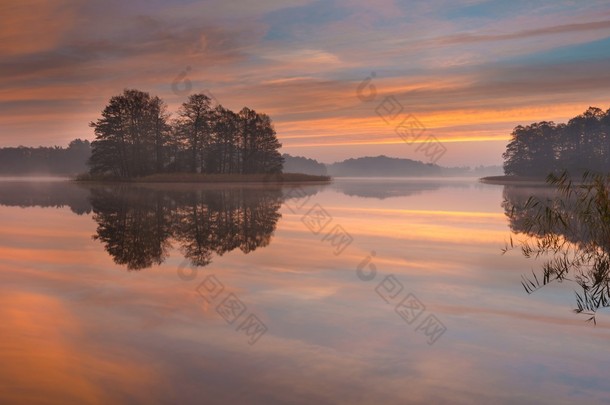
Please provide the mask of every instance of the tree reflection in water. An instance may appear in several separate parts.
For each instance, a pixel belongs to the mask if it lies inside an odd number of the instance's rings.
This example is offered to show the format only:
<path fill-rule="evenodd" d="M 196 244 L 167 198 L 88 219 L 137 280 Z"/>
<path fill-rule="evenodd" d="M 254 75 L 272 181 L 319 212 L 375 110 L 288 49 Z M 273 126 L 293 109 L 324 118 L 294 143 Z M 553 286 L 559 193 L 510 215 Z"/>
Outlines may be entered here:
<path fill-rule="evenodd" d="M 580 286 L 581 292 L 576 291 L 576 305 L 575 312 L 589 315 L 587 321 L 596 322 L 595 316 L 599 308 L 610 306 L 610 285 L 609 281 L 610 261 L 610 176 L 584 174 L 581 182 L 575 183 L 564 172 L 561 176 L 550 175 L 546 182 L 554 188 L 540 189 L 528 196 L 519 186 L 505 186 L 503 206 L 513 232 L 525 235 L 525 237 L 515 242 L 512 237 L 504 252 L 518 246 L 525 257 L 541 258 L 545 259 L 541 272 L 533 271 L 532 276 L 523 276 L 522 284 L 529 295 L 553 281 L 573 280 Z"/>
<path fill-rule="evenodd" d="M 220 255 L 238 248 L 245 254 L 269 244 L 280 216 L 279 209 L 282 203 L 282 188 L 248 188 L 236 187 L 183 191 L 172 191 L 126 186 L 96 187 L 91 190 L 91 202 L 93 209 L 93 218 L 98 224 L 95 238 L 103 243 L 106 250 L 117 264 L 124 265 L 131 270 L 139 270 L 163 263 L 168 256 L 168 252 L 175 243 L 183 254 L 195 266 L 204 266 L 210 263 L 214 255 Z"/>

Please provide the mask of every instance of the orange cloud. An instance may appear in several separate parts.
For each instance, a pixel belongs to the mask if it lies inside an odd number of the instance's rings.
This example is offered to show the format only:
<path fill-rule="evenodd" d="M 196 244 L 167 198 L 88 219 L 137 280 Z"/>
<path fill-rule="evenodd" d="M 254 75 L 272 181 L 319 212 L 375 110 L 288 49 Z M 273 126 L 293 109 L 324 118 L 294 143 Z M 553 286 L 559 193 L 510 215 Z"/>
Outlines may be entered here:
<path fill-rule="evenodd" d="M 4 1 L 0 3 L 0 53 L 4 56 L 12 56 L 52 50 L 61 40 L 63 35 L 73 24 L 76 15 L 74 7 L 75 2 L 67 0 L 56 0 L 52 1 L 42 0 L 22 0 L 17 2 L 13 1 Z"/>

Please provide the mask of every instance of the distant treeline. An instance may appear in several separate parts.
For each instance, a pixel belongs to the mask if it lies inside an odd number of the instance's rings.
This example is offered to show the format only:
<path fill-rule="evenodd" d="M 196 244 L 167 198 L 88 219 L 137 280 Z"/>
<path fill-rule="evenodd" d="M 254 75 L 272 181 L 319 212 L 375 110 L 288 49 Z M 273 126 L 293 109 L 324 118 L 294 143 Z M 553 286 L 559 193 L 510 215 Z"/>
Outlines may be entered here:
<path fill-rule="evenodd" d="M 38 175 L 42 174 L 57 175 L 71 175 L 85 172 L 87 169 L 86 163 L 91 154 L 91 146 L 89 141 L 77 139 L 70 143 L 67 148 L 57 147 L 23 147 L 25 146 L 0 148 L 0 174 L 5 175 Z"/>
<path fill-rule="evenodd" d="M 503 156 L 505 175 L 536 176 L 543 176 L 552 172 L 556 173 L 567 171 L 574 175 L 588 171 L 604 173 L 610 171 L 610 109 L 605 112 L 598 108 L 590 107 L 584 113 L 573 118 L 566 124 L 543 121 L 525 126 L 518 126 L 513 130 L 511 139 Z"/>
<path fill-rule="evenodd" d="M 308 158 L 299 156 L 292 156 L 288 154 L 283 154 L 282 156 L 284 160 L 284 171 L 291 173 L 301 173 L 313 175 L 324 175 L 322 176 L 328 175 L 326 165 L 317 161 L 313 159 Z"/>
<path fill-rule="evenodd" d="M 236 173 L 240 174 L 282 172 L 283 159 L 278 151 L 281 146 L 269 116 L 244 107 L 238 114 L 220 105 L 214 107 L 209 97 L 204 94 L 192 94 L 181 106 L 173 120 L 167 110 L 166 105 L 160 98 L 138 90 L 124 90 L 123 94 L 112 97 L 97 121 L 90 124 L 94 130 L 96 138 L 92 143 L 92 154 L 90 162 L 90 174 L 123 178 L 130 178 L 159 173 L 181 172 L 204 173 Z"/>
<path fill-rule="evenodd" d="M 335 177 L 430 177 L 481 176 L 500 175 L 503 167 L 497 166 L 457 167 L 444 167 L 429 163 L 402 158 L 395 158 L 384 156 L 353 158 L 327 165 L 312 159 L 284 154 L 284 171 L 289 172 L 294 172 L 318 175 L 329 175 Z"/>
<path fill-rule="evenodd" d="M 444 167 L 407 159 L 392 158 L 384 156 L 354 158 L 327 165 L 308 158 L 283 154 L 283 171 L 289 173 L 300 173 L 314 175 L 348 176 L 385 177 L 422 177 L 439 176 L 443 177 L 466 176 L 481 176 L 500 175 L 503 167 L 497 166 L 459 167 Z M 0 175 L 28 175 L 37 174 L 60 175 L 69 175 L 85 173 L 88 169 L 87 162 L 91 155 L 91 148 L 89 142 L 78 139 L 70 143 L 69 148 L 51 147 L 42 147 L 32 148 L 26 147 L 0 148 Z M 189 171 L 188 161 L 177 164 Z"/>

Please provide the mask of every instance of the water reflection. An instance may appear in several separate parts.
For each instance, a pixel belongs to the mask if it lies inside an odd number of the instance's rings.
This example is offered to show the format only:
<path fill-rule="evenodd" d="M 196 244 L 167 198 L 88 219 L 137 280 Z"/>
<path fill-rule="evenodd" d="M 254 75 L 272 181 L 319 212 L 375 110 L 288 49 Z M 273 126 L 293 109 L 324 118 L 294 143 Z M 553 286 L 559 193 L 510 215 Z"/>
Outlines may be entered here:
<path fill-rule="evenodd" d="M 75 186 L 72 182 L 66 181 L 0 181 L 0 205 L 11 206 L 18 206 L 23 208 L 36 206 L 41 207 L 51 207 L 60 208 L 66 206 L 78 215 L 87 214 L 91 212 L 91 205 L 89 199 L 90 192 L 88 188 Z"/>
<path fill-rule="evenodd" d="M 526 239 L 519 240 L 517 244 L 525 257 L 542 258 L 546 260 L 542 265 L 540 271 L 533 271 L 531 275 L 523 276 L 522 284 L 527 293 L 531 294 L 554 281 L 573 281 L 580 287 L 580 291 L 576 291 L 576 305 L 575 312 L 589 315 L 588 320 L 596 323 L 595 315 L 600 308 L 610 307 L 610 247 L 608 221 L 610 214 L 606 180 L 600 180 L 600 183 L 585 187 L 572 185 L 568 180 L 557 179 L 553 187 L 532 187 L 505 186 L 502 206 L 509 221 L 511 230 L 516 233 L 526 235 Z M 514 243 L 511 239 L 511 248 Z"/>
<path fill-rule="evenodd" d="M 513 232 L 527 234 L 531 236 L 542 237 L 549 234 L 560 235 L 568 241 L 577 244 L 591 241 L 593 236 L 590 229 L 585 222 L 576 220 L 577 210 L 576 201 L 572 199 L 563 199 L 556 189 L 544 186 L 536 187 L 512 186 L 504 186 L 502 207 L 509 221 L 509 227 Z M 547 208 L 555 214 L 572 220 L 569 226 L 558 221 L 549 222 L 535 221 L 538 214 Z M 540 202 L 535 206 L 534 201 Z"/>
<path fill-rule="evenodd" d="M 115 263 L 131 270 L 140 270 L 164 263 L 175 247 L 194 266 L 207 266 L 215 257 L 237 249 L 247 254 L 269 244 L 281 215 L 279 211 L 285 199 L 310 197 L 324 189 L 328 185 L 242 186 L 197 185 L 191 184 L 136 185 L 122 184 L 103 185 L 83 184 L 68 181 L 0 181 L 0 205 L 27 207 L 67 207 L 77 215 L 90 214 L 97 225 L 93 238 L 102 244 Z M 380 199 L 413 196 L 438 190 L 442 187 L 467 188 L 468 182 L 422 179 L 340 179 L 332 184 L 331 188 L 347 196 Z"/>
<path fill-rule="evenodd" d="M 281 214 L 279 212 L 282 203 L 288 198 L 312 196 L 327 186 L 319 185 L 274 187 L 240 186 L 221 187 L 212 185 L 174 185 L 138 186 L 122 184 L 106 185 L 87 185 L 64 181 L 31 182 L 27 181 L 0 181 L 0 205 L 27 207 L 69 207 L 71 211 L 79 215 L 92 213 L 92 218 L 98 224 L 93 238 L 103 244 L 104 248 L 116 263 L 130 270 L 140 270 L 164 263 L 173 248 L 177 248 L 192 266 L 205 266 L 211 263 L 213 257 L 238 249 L 246 254 L 269 244 Z M 333 188 L 348 196 L 382 199 L 393 197 L 417 195 L 427 191 L 438 190 L 441 185 L 437 182 L 423 181 L 408 182 L 375 180 L 371 181 L 364 180 L 352 181 L 348 179 L 333 183 Z M 452 185 L 465 187 L 457 183 Z"/>
<path fill-rule="evenodd" d="M 177 247 L 192 266 L 207 266 L 214 257 L 238 249 L 246 254 L 268 245 L 281 215 L 279 211 L 283 201 L 290 196 L 292 187 L 229 187 L 180 185 L 176 187 L 119 185 L 95 186 L 76 185 L 69 182 L 28 183 L 24 182 L 0 182 L 0 204 L 12 206 L 70 207 L 73 212 L 80 214 L 93 212 L 92 218 L 97 224 L 96 234 L 92 237 L 100 242 L 114 261 L 130 270 L 139 270 L 162 264 L 167 258 L 172 248 Z M 299 195 L 313 195 L 319 190 L 321 186 L 301 187 Z"/>
<path fill-rule="evenodd" d="M 147 268 L 155 264 L 161 264 L 168 255 L 168 250 L 171 246 L 169 239 L 172 234 L 172 218 L 174 214 L 172 210 L 172 200 L 167 196 L 153 190 L 139 189 L 117 186 L 117 187 L 92 188 L 90 200 L 94 211 L 93 219 L 98 223 L 97 232 L 93 239 L 99 240 L 117 264 L 126 265 L 128 269 L 137 270 Z"/>
<path fill-rule="evenodd" d="M 160 264 L 166 259 L 173 242 L 177 244 L 181 252 L 195 266 L 206 266 L 211 262 L 214 254 L 220 255 L 238 248 L 245 254 L 268 245 L 280 217 L 279 210 L 282 203 L 282 189 L 250 189 L 238 188 L 198 190 L 183 192 L 124 187 L 92 189 L 91 200 L 94 214 L 93 218 L 98 224 L 96 238 L 104 244 L 106 250 L 118 264 L 126 265 L 128 269 L 137 270 Z"/>
<path fill-rule="evenodd" d="M 368 198 L 374 198 L 382 200 L 389 198 L 414 196 L 427 192 L 439 190 L 442 187 L 449 187 L 466 188 L 470 186 L 470 182 L 466 182 L 459 178 L 451 179 L 405 178 L 404 179 L 398 178 L 343 178 L 333 183 L 332 187 L 336 190 L 348 196 L 352 196 Z"/>
<path fill-rule="evenodd" d="M 0 208 L 0 343 L 0 358 L 5 366 L 0 371 L 0 380 L 13 389 L 0 390 L 0 403 L 140 403 L 273 404 L 348 403 L 352 404 L 459 403 L 598 403 L 609 401 L 607 358 L 603 354 L 610 336 L 610 329 L 598 317 L 598 328 L 584 328 L 581 321 L 566 313 L 565 296 L 553 286 L 528 298 L 519 287 L 519 272 L 531 266 L 518 254 L 498 260 L 498 248 L 507 235 L 507 219 L 500 205 L 503 188 L 471 182 L 468 187 L 446 182 L 437 190 L 426 190 L 409 196 L 382 199 L 346 196 L 331 186 L 312 197 L 299 212 L 286 187 L 278 199 L 284 202 L 268 246 L 244 256 L 238 248 L 220 258 L 212 251 L 212 262 L 192 280 L 177 278 L 176 267 L 183 260 L 176 231 L 185 215 L 218 212 L 219 198 L 231 196 L 238 206 L 248 206 L 257 193 L 244 187 L 209 188 L 190 185 L 140 187 L 135 193 L 110 187 L 56 186 L 57 192 L 43 191 L 21 198 L 10 187 L 0 190 L 0 201 L 14 206 Z M 139 221 L 168 224 L 152 216 L 169 216 L 172 249 L 162 265 L 138 272 L 114 264 L 100 240 L 91 239 L 100 224 L 93 220 L 92 192 L 110 200 L 95 208 L 115 227 L 121 215 L 134 215 L 133 200 L 146 207 Z M 409 326 L 375 290 L 391 274 L 405 286 L 400 299 L 411 292 L 447 325 L 447 333 L 432 347 L 414 330 L 420 319 Z M 233 292 L 247 307 L 267 324 L 270 330 L 252 347 L 237 330 L 242 319 L 231 325 L 197 293 L 197 286 L 212 273 L 226 286 L 220 301 Z M 302 213 L 318 203 L 354 236 L 354 243 L 340 255 L 302 224 Z M 361 281 L 355 267 L 373 252 L 378 274 L 375 280 Z M 70 209 L 84 205 L 92 213 L 75 216 Z M 157 231 L 147 224 L 146 230 L 162 240 L 168 228 Z M 200 220 L 200 229 L 206 232 L 213 222 Z M 377 188 L 372 180 L 369 195 L 381 195 Z M 40 205 L 65 208 L 17 208 Z M 319 188 L 305 187 L 312 194 Z"/>

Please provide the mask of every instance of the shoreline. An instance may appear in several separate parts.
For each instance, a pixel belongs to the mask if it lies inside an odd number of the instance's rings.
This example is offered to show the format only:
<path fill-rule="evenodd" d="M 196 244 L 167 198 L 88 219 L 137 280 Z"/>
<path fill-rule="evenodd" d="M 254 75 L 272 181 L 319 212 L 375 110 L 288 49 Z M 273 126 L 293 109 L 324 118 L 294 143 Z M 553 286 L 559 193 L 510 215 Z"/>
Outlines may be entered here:
<path fill-rule="evenodd" d="M 165 184 L 169 183 L 198 184 L 267 184 L 271 185 L 278 184 L 327 184 L 333 180 L 330 176 L 311 175 L 299 173 L 261 174 L 211 174 L 177 173 L 170 173 L 166 174 L 155 174 L 143 177 L 123 179 L 96 177 L 86 175 L 80 175 L 70 180 L 78 183 L 115 184 Z"/>
<path fill-rule="evenodd" d="M 480 183 L 495 185 L 528 185 L 532 186 L 543 185 L 545 186 L 548 185 L 546 178 L 529 177 L 521 176 L 511 176 L 504 175 L 500 176 L 490 176 L 479 178 Z"/>

